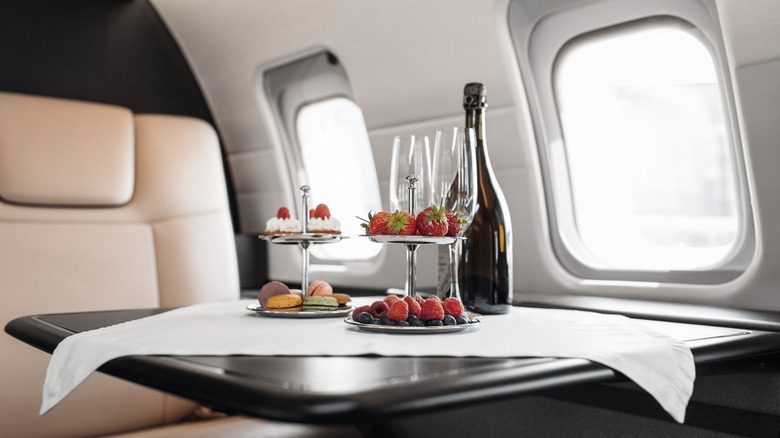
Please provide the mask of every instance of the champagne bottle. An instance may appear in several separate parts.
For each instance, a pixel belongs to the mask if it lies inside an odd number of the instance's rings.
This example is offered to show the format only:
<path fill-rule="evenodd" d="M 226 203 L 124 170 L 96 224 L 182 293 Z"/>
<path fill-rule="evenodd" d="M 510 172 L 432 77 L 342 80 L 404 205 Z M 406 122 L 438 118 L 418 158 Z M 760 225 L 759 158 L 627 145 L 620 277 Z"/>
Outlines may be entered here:
<path fill-rule="evenodd" d="M 487 106 L 485 85 L 479 83 L 470 83 L 465 86 L 463 104 L 466 114 L 466 130 L 474 128 L 477 143 L 469 146 L 475 148 L 476 155 L 478 196 L 476 213 L 470 226 L 465 230 L 458 275 L 460 292 L 465 307 L 476 312 L 487 314 L 498 314 L 507 313 L 511 310 L 513 289 L 512 272 L 512 254 L 511 221 L 505 199 L 495 178 L 487 151 L 485 121 L 485 114 Z"/>

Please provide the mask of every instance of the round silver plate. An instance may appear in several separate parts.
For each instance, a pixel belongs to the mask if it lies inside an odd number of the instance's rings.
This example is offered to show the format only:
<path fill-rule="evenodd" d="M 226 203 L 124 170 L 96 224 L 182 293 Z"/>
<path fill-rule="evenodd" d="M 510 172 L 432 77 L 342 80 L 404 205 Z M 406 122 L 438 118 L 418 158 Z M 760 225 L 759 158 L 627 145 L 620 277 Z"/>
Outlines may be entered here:
<path fill-rule="evenodd" d="M 303 233 L 298 233 L 296 234 L 281 234 L 259 235 L 259 238 L 277 244 L 295 244 L 307 242 L 316 243 L 335 243 L 348 238 L 348 236 L 344 236 L 341 234 L 325 234 Z"/>
<path fill-rule="evenodd" d="M 420 245 L 421 244 L 438 244 L 440 245 L 451 244 L 459 240 L 465 240 L 465 237 L 437 236 L 397 235 L 361 235 L 361 237 L 367 237 L 370 241 L 378 243 L 414 244 Z"/>
<path fill-rule="evenodd" d="M 256 312 L 260 315 L 268 317 L 285 318 L 302 319 L 319 318 L 338 317 L 350 314 L 354 310 L 353 306 L 332 311 L 323 311 L 283 310 L 270 310 L 262 309 L 259 303 L 247 305 L 247 309 Z"/>
<path fill-rule="evenodd" d="M 355 326 L 362 330 L 373 332 L 396 334 L 438 334 L 458 332 L 479 325 L 480 321 L 474 318 L 470 324 L 443 326 L 408 327 L 369 324 L 365 324 L 354 321 L 350 315 L 344 321 L 348 324 Z"/>

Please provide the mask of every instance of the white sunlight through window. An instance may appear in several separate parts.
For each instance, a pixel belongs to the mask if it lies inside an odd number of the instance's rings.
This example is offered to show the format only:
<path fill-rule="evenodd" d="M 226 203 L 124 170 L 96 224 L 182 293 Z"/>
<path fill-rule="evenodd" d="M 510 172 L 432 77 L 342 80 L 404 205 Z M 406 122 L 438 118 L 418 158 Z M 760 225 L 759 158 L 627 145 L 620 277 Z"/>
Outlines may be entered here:
<path fill-rule="evenodd" d="M 736 167 L 728 124 L 715 66 L 708 48 L 679 22 L 670 24 L 607 30 L 575 40 L 561 51 L 555 69 L 555 92 L 563 133 L 561 149 L 567 169 L 557 168 L 558 172 L 568 172 L 574 232 L 584 263 L 597 268 L 653 270 L 685 270 L 704 269 L 721 261 L 733 250 L 740 229 Z"/>

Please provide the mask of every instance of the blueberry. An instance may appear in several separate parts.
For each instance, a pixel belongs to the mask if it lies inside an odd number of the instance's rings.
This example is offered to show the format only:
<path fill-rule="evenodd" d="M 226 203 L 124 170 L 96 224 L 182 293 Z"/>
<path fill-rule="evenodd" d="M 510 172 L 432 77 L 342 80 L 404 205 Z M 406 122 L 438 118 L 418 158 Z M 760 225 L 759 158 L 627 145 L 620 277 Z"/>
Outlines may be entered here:
<path fill-rule="evenodd" d="M 445 315 L 442 321 L 443 323 L 443 325 L 448 326 L 456 325 L 457 323 L 455 318 L 451 315 Z"/>
<path fill-rule="evenodd" d="M 408 327 L 411 325 L 406 321 L 401 321 L 396 325 L 403 327 Z"/>
<path fill-rule="evenodd" d="M 469 320 L 464 316 L 461 316 L 455 319 L 458 325 L 469 324 Z"/>
<path fill-rule="evenodd" d="M 387 317 L 386 313 L 385 315 L 380 316 L 380 324 L 384 325 L 388 325 L 393 326 L 397 325 L 397 322 Z"/>
<path fill-rule="evenodd" d="M 360 323 L 366 324 L 370 323 L 373 318 L 371 314 L 367 312 L 360 313 L 357 317 L 356 321 Z"/>
<path fill-rule="evenodd" d="M 407 318 L 407 320 L 408 324 L 413 327 L 421 327 L 425 326 L 425 324 L 422 320 L 415 316 L 411 315 Z"/>
<path fill-rule="evenodd" d="M 442 320 L 434 319 L 432 319 L 425 322 L 426 327 L 427 326 L 442 326 L 443 324 Z"/>
<path fill-rule="evenodd" d="M 381 325 L 381 323 L 380 319 L 376 318 L 372 318 L 369 324 L 377 325 Z"/>

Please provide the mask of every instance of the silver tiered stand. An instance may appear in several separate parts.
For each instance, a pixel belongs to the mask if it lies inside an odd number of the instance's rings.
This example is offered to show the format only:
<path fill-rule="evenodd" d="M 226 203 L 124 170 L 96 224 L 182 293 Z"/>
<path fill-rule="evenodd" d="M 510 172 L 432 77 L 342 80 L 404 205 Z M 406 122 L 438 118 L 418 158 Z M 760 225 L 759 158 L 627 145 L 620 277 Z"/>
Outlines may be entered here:
<path fill-rule="evenodd" d="M 309 246 L 312 244 L 318 244 L 335 243 L 349 237 L 338 234 L 317 234 L 308 232 L 308 207 L 311 189 L 309 185 L 305 185 L 300 188 L 302 192 L 301 210 L 302 218 L 302 233 L 290 234 L 264 235 L 260 235 L 260 238 L 275 244 L 297 244 L 301 249 L 301 289 L 304 299 L 307 295 L 308 281 L 309 255 Z"/>
<path fill-rule="evenodd" d="M 366 235 L 370 241 L 385 244 L 403 244 L 407 250 L 407 271 L 406 286 L 404 292 L 406 296 L 413 296 L 416 289 L 416 251 L 422 245 L 449 245 L 459 240 L 465 240 L 465 237 L 437 236 L 397 235 Z M 409 213 L 416 218 L 416 184 L 419 179 L 417 175 L 410 175 L 406 177 L 409 185 Z"/>

